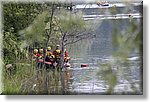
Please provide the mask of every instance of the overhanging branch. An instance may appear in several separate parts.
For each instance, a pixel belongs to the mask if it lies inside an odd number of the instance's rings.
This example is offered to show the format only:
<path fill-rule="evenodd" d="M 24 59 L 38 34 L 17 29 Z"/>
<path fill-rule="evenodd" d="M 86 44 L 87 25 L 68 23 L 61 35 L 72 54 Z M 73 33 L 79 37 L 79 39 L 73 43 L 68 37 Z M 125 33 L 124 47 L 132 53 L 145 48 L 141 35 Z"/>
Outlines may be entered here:
<path fill-rule="evenodd" d="M 90 34 L 89 32 L 89 36 L 87 36 L 81 37 L 75 40 L 76 39 L 72 39 L 72 41 L 69 41 L 64 44 L 64 46 L 69 45 L 67 44 L 72 44 L 84 39 L 92 38 L 95 37 L 95 34 Z"/>

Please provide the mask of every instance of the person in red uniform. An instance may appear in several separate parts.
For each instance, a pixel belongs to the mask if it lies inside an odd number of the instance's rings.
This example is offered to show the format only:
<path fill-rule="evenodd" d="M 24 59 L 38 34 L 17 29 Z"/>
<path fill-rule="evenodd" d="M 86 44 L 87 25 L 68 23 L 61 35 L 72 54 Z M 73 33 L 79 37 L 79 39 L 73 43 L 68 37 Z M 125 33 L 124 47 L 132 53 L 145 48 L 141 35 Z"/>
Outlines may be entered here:
<path fill-rule="evenodd" d="M 39 59 L 43 59 L 44 57 L 43 49 L 40 49 L 38 55 L 37 54 L 38 58 Z"/>
<path fill-rule="evenodd" d="M 54 54 L 53 56 L 52 52 L 47 52 L 47 54 L 45 60 L 47 62 L 51 62 L 51 64 L 45 64 L 46 68 L 46 70 L 51 69 L 51 68 L 54 69 L 54 65 L 53 67 L 54 61 Z"/>
<path fill-rule="evenodd" d="M 36 49 L 34 49 L 34 52 L 32 56 L 32 59 L 35 60 L 38 58 L 38 50 Z"/>
<path fill-rule="evenodd" d="M 52 47 L 47 47 L 46 54 L 47 55 L 50 53 L 52 53 L 51 48 Z"/>
<path fill-rule="evenodd" d="M 38 68 L 42 68 L 43 67 L 43 63 L 44 55 L 43 49 L 39 49 L 39 52 L 37 56 L 38 56 Z"/>
<path fill-rule="evenodd" d="M 47 47 L 46 54 L 46 56 L 45 61 L 50 62 L 52 62 L 49 60 L 54 60 L 54 56 L 52 50 L 51 52 L 51 47 Z"/>
<path fill-rule="evenodd" d="M 69 60 L 70 60 L 69 54 L 67 50 L 65 48 L 64 53 L 64 62 L 67 63 L 68 61 Z"/>
<path fill-rule="evenodd" d="M 59 49 L 60 45 L 57 45 L 55 51 L 54 49 L 53 54 L 55 58 L 55 61 L 58 65 L 60 62 L 61 54 L 61 50 Z"/>

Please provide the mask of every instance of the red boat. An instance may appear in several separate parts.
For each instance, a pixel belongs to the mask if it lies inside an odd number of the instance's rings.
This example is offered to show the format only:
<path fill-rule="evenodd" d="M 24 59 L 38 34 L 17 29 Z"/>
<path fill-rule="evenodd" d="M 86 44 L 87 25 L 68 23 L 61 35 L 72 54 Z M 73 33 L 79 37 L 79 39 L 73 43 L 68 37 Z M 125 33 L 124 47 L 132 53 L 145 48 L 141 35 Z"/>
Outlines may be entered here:
<path fill-rule="evenodd" d="M 81 64 L 81 67 L 89 67 L 89 65 L 87 64 Z"/>

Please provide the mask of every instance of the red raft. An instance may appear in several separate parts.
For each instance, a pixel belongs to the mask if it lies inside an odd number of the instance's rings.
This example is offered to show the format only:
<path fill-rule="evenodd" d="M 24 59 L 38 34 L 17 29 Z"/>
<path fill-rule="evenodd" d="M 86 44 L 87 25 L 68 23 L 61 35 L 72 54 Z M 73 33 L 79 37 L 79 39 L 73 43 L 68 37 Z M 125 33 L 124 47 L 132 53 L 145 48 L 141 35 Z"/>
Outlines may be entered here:
<path fill-rule="evenodd" d="M 87 64 L 81 64 L 81 67 L 89 67 L 89 65 Z"/>

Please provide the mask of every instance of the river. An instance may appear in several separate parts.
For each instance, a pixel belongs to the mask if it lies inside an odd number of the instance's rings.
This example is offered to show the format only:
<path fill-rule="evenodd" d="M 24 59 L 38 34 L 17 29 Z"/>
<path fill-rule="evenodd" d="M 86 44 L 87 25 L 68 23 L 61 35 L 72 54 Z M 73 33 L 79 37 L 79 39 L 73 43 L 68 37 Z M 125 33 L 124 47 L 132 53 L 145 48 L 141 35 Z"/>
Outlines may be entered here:
<path fill-rule="evenodd" d="M 110 88 L 113 83 L 114 85 L 112 89 L 111 94 L 142 94 L 142 70 L 139 65 L 140 63 L 140 61 L 139 57 L 135 56 L 134 57 L 128 58 L 128 64 L 114 65 L 111 65 L 111 69 L 107 69 L 106 67 L 101 66 L 102 64 L 110 62 L 111 64 L 112 59 L 106 58 L 95 58 L 94 63 L 92 59 L 88 60 L 81 59 L 78 61 L 79 59 L 77 59 L 73 61 L 72 62 L 73 67 L 71 68 L 70 69 L 70 76 L 69 83 L 68 81 L 69 86 L 67 91 L 71 94 L 109 94 L 108 92 L 109 86 Z M 88 67 L 81 67 L 81 64 L 85 64 L 85 63 L 89 65 Z M 110 75 L 108 80 L 106 75 Z M 111 82 L 111 84 L 109 80 L 113 80 Z M 113 81 L 114 77 L 116 80 Z"/>
<path fill-rule="evenodd" d="M 118 4 L 119 5 L 116 9 L 116 14 L 115 12 L 116 18 L 113 13 L 112 15 L 110 12 L 109 7 L 104 9 L 100 9 L 97 5 L 78 5 L 75 7 L 79 10 L 83 10 L 85 15 L 83 16 L 85 21 L 92 21 L 90 25 L 96 25 L 95 30 L 96 38 L 92 39 L 92 42 L 90 39 L 90 44 L 86 42 L 81 44 L 71 45 L 76 47 L 74 49 L 70 51 L 72 56 L 73 56 L 73 60 L 70 61 L 71 65 L 71 67 L 69 71 L 70 75 L 68 83 L 68 87 L 67 90 L 69 94 L 124 94 L 142 94 L 143 92 L 143 81 L 143 77 L 142 60 L 139 55 L 140 51 L 133 51 L 128 57 L 127 56 L 125 61 L 117 59 L 118 58 L 113 57 L 113 53 L 115 52 L 117 48 L 113 45 L 112 40 L 113 34 L 114 29 L 116 29 L 123 34 L 126 34 L 127 28 L 131 26 L 132 28 L 131 20 L 129 16 L 129 12 L 132 16 L 132 21 L 137 24 L 137 27 L 140 27 L 142 23 L 141 24 L 142 19 L 141 10 L 142 12 L 141 4 L 139 5 L 121 6 Z M 79 52 L 80 52 L 80 56 L 88 56 L 84 58 L 82 57 L 76 57 L 78 53 Z M 88 64 L 88 67 L 81 67 L 81 64 Z M 87 47 L 87 49 L 83 50 L 83 49 Z M 83 46 L 85 47 L 80 47 Z"/>

